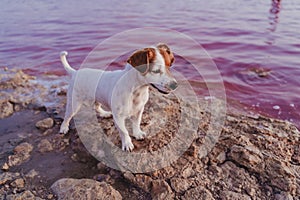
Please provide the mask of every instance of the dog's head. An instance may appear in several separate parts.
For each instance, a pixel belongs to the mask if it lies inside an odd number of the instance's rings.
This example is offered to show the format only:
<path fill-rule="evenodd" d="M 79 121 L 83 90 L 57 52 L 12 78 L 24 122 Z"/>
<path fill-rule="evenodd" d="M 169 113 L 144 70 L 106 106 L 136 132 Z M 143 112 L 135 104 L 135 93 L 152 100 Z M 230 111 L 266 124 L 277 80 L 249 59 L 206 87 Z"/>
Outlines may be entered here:
<path fill-rule="evenodd" d="M 132 54 L 127 61 L 129 64 L 139 71 L 142 76 L 144 76 L 145 80 L 160 92 L 166 94 L 173 90 L 177 89 L 178 83 L 172 75 L 170 71 L 170 67 L 171 67 L 174 61 L 174 56 L 169 47 L 166 44 L 160 43 L 155 47 L 146 48 L 137 51 Z"/>

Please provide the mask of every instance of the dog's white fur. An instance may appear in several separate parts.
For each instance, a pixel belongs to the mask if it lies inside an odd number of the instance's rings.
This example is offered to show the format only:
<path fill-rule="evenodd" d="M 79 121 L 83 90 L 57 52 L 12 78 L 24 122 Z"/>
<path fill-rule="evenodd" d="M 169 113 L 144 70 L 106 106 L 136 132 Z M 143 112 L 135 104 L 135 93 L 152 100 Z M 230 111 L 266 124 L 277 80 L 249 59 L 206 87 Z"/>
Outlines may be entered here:
<path fill-rule="evenodd" d="M 125 119 L 131 118 L 133 135 L 137 139 L 143 139 L 147 134 L 141 130 L 140 125 L 144 107 L 149 97 L 149 84 L 153 84 L 166 92 L 169 92 L 177 87 L 176 81 L 168 70 L 163 57 L 157 47 L 151 48 L 155 50 L 155 60 L 153 61 L 151 71 L 150 70 L 143 74 L 131 65 L 128 62 L 123 70 L 110 71 L 106 71 L 95 69 L 83 68 L 85 69 L 74 70 L 68 63 L 66 59 L 67 52 L 61 52 L 61 61 L 65 69 L 72 77 L 69 86 L 67 96 L 67 101 L 65 117 L 60 129 L 60 133 L 67 133 L 69 129 L 69 123 L 71 119 L 79 110 L 83 102 L 87 100 L 95 100 L 96 104 L 96 109 L 102 117 L 113 117 L 115 124 L 119 131 L 122 142 L 122 150 L 128 151 L 132 151 L 134 147 L 128 132 L 125 126 Z M 111 110 L 107 111 L 103 110 L 102 107 Z M 173 84 L 176 87 L 169 87 Z"/>

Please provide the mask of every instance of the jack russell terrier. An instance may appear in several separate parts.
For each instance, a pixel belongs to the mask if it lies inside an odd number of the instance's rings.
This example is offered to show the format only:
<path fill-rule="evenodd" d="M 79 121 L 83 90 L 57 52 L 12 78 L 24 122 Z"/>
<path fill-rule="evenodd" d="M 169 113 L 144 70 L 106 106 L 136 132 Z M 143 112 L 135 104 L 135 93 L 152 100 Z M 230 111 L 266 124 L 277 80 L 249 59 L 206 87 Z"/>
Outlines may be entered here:
<path fill-rule="evenodd" d="M 77 70 L 73 69 L 68 63 L 66 58 L 67 52 L 63 51 L 60 55 L 61 61 L 66 71 L 72 76 L 67 93 L 67 101 L 65 117 L 60 129 L 60 133 L 66 134 L 69 129 L 69 123 L 71 119 L 79 110 L 83 102 L 89 99 L 95 101 L 96 111 L 103 117 L 113 117 L 115 125 L 119 131 L 122 143 L 122 151 L 132 151 L 134 147 L 128 132 L 125 126 L 125 120 L 130 117 L 132 121 L 132 135 L 138 140 L 143 139 L 147 134 L 141 130 L 140 125 L 145 105 L 149 98 L 149 87 L 150 85 L 163 94 L 167 94 L 177 88 L 178 84 L 170 72 L 170 68 L 174 61 L 174 56 L 169 47 L 165 44 L 160 43 L 155 47 L 144 48 L 133 53 L 127 61 L 125 69 L 113 71 L 106 71 L 95 69 L 86 68 Z M 106 112 L 102 107 L 111 110 Z"/>

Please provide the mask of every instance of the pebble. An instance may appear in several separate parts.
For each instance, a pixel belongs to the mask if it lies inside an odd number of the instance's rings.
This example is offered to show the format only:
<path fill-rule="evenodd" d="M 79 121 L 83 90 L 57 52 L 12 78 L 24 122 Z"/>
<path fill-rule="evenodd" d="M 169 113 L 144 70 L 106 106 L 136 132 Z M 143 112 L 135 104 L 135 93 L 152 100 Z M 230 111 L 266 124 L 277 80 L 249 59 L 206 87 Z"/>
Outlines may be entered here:
<path fill-rule="evenodd" d="M 279 110 L 280 108 L 280 106 L 276 105 L 272 107 L 274 108 L 272 109 Z"/>
<path fill-rule="evenodd" d="M 53 127 L 54 123 L 54 120 L 53 119 L 49 117 L 49 118 L 44 119 L 37 122 L 35 126 L 40 129 L 48 129 L 52 127 Z"/>
<path fill-rule="evenodd" d="M 53 129 L 48 129 L 41 134 L 44 136 L 46 136 L 52 133 L 53 131 Z"/>
<path fill-rule="evenodd" d="M 6 163 L 4 163 L 3 167 L 2 165 L 2 170 L 6 170 L 5 171 L 9 169 L 9 165 Z"/>
<path fill-rule="evenodd" d="M 38 172 L 34 169 L 30 170 L 26 175 L 26 178 L 33 178 L 38 175 Z"/>
<path fill-rule="evenodd" d="M 19 145 L 15 147 L 14 152 L 16 154 L 28 154 L 33 150 L 33 146 L 30 144 L 26 142 L 25 142 L 23 143 L 22 143 Z"/>
<path fill-rule="evenodd" d="M 24 188 L 25 187 L 25 183 L 24 179 L 20 178 L 17 179 L 11 183 L 11 186 L 18 188 Z"/>
<path fill-rule="evenodd" d="M 46 139 L 43 139 L 43 141 L 42 139 L 38 145 L 39 152 L 43 153 L 48 152 L 53 150 L 52 144 Z"/>

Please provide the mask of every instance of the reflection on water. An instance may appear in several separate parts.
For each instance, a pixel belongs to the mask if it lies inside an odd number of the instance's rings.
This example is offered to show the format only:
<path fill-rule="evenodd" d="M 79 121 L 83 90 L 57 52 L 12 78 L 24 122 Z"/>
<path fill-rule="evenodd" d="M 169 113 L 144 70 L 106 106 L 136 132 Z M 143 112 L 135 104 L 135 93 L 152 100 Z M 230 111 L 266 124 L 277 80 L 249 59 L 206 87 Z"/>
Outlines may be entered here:
<path fill-rule="evenodd" d="M 270 12 L 269 18 L 270 22 L 269 20 L 270 28 L 268 29 L 272 32 L 276 31 L 277 25 L 279 21 L 279 14 L 281 7 L 281 0 L 272 0 Z"/>

